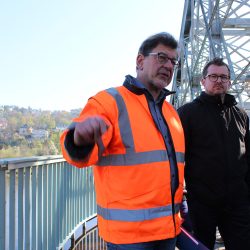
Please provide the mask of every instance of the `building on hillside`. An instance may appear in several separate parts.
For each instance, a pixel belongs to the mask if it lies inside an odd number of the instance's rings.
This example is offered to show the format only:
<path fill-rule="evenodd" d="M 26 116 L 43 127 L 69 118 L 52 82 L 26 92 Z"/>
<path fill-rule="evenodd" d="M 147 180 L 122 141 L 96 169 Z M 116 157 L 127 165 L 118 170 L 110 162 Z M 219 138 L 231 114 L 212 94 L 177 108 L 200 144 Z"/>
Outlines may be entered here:
<path fill-rule="evenodd" d="M 47 130 L 41 129 L 33 129 L 32 133 L 31 135 L 32 139 L 48 139 L 49 137 L 49 132 Z"/>
<path fill-rule="evenodd" d="M 26 137 L 27 136 L 31 135 L 33 131 L 32 127 L 31 127 L 26 124 L 22 125 L 19 129 L 19 135 Z"/>

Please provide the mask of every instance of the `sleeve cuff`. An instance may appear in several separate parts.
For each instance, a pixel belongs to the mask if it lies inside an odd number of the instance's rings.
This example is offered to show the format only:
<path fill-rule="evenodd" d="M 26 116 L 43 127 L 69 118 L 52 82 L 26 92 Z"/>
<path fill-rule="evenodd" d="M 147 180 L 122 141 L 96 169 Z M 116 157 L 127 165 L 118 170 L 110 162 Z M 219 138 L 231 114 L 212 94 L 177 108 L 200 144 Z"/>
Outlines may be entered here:
<path fill-rule="evenodd" d="M 64 144 L 65 148 L 72 159 L 74 159 L 80 161 L 84 160 L 90 153 L 93 149 L 94 148 L 94 144 L 82 146 L 78 146 L 74 144 L 74 129 L 70 129 L 72 130 L 69 130 L 65 138 Z"/>

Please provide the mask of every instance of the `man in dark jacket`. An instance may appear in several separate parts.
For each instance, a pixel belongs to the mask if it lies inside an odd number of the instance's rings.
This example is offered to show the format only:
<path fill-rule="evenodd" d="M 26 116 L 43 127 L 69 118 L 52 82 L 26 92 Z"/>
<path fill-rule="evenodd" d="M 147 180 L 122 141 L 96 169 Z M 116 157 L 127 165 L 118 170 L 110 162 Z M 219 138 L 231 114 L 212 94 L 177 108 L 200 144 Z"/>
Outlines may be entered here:
<path fill-rule="evenodd" d="M 226 93 L 230 86 L 230 68 L 219 58 L 215 58 L 204 67 L 201 82 L 205 91 L 191 103 L 186 104 L 178 109 L 179 114 L 183 125 L 185 134 L 186 154 L 185 159 L 186 163 L 185 174 L 188 197 L 187 198 L 192 225 L 195 236 L 210 249 L 214 247 L 217 225 L 224 242 L 227 250 L 233 250 L 250 249 L 250 169 L 249 126 L 249 118 L 244 110 L 236 106 L 236 101 L 234 97 Z"/>

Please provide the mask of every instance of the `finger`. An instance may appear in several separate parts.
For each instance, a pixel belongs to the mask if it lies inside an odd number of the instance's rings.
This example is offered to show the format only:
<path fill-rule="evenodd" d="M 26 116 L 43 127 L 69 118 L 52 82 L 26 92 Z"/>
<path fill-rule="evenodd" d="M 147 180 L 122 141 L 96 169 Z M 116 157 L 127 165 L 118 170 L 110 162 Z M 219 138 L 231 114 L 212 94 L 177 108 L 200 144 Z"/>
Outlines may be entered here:
<path fill-rule="evenodd" d="M 102 155 L 103 150 L 104 152 L 104 147 L 101 136 L 102 136 L 101 127 L 102 126 L 100 126 L 96 128 L 94 134 L 94 139 L 96 143 L 98 146 L 98 157 L 99 159 Z"/>
<path fill-rule="evenodd" d="M 104 122 L 103 121 L 100 125 L 100 130 L 101 134 L 103 134 L 108 130 L 109 126 Z"/>

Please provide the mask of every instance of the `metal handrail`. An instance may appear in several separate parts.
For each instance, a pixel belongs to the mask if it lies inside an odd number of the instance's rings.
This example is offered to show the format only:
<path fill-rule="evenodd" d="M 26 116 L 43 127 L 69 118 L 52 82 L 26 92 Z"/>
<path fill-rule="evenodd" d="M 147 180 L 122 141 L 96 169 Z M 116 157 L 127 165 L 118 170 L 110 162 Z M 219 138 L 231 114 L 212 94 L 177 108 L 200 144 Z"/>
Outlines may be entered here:
<path fill-rule="evenodd" d="M 62 249 L 64 250 L 72 248 L 71 244 L 67 249 L 67 243 L 76 232 L 80 225 L 88 225 L 89 219 L 96 215 L 96 208 L 92 169 L 91 167 L 80 169 L 71 166 L 60 156 L 50 156 L 8 159 L 4 159 L 0 160 L 0 220 L 2 225 L 0 228 L 0 250 L 16 249 L 35 250 L 52 249 Z"/>

